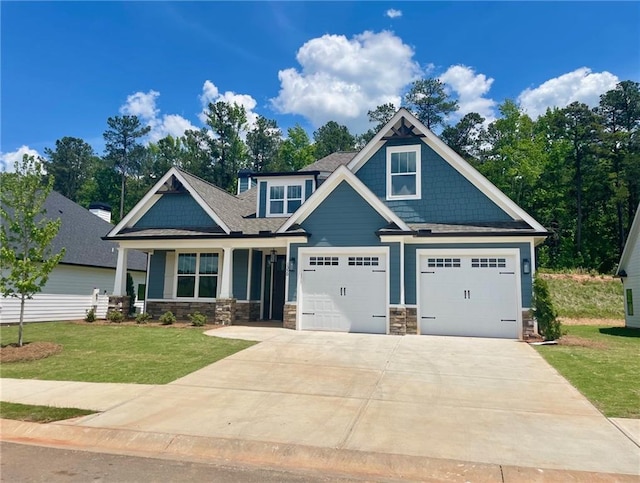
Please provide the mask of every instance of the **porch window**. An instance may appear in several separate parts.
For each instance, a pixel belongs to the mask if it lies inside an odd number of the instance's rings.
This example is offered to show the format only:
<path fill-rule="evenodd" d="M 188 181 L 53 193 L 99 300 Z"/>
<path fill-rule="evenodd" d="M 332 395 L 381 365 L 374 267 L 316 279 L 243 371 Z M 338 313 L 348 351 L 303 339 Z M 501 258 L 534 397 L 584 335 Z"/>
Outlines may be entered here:
<path fill-rule="evenodd" d="M 393 146 L 387 148 L 387 199 L 419 199 L 421 195 L 421 165 L 420 146 Z"/>
<path fill-rule="evenodd" d="M 195 298 L 197 293 L 197 298 L 215 298 L 217 294 L 218 265 L 219 257 L 218 253 L 181 253 L 178 255 L 177 278 L 177 285 L 176 296 L 180 298 Z"/>
<path fill-rule="evenodd" d="M 291 214 L 297 210 L 302 203 L 302 185 L 272 185 L 269 189 L 269 215 L 272 216 Z"/>

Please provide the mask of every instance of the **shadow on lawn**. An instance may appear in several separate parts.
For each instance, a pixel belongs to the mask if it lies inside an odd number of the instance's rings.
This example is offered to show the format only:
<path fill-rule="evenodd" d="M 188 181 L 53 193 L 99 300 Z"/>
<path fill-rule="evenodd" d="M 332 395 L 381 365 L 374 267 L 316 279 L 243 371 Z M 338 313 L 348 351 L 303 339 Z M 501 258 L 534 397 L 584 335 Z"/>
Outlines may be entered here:
<path fill-rule="evenodd" d="M 600 328 L 599 332 L 603 334 L 622 337 L 627 337 L 640 338 L 640 329 L 624 327 L 608 327 L 606 328 Z"/>

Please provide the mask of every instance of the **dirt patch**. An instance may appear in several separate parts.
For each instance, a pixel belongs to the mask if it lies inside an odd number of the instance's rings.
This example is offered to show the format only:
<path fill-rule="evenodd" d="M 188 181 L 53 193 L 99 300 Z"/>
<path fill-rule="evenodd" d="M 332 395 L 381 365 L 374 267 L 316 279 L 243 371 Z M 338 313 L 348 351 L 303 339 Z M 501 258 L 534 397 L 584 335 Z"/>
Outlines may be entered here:
<path fill-rule="evenodd" d="M 0 363 L 21 362 L 30 361 L 42 359 L 56 354 L 62 351 L 62 345 L 50 342 L 33 342 L 29 343 L 25 343 L 22 347 L 18 347 L 17 344 L 11 344 L 0 347 Z"/>
<path fill-rule="evenodd" d="M 561 317 L 560 319 L 563 325 L 572 326 L 578 325 L 599 326 L 624 327 L 625 323 L 624 319 L 617 319 L 595 318 L 582 318 L 576 319 Z"/>
<path fill-rule="evenodd" d="M 559 341 L 558 340 L 559 345 L 565 346 L 584 347 L 592 349 L 603 350 L 610 348 L 607 344 L 601 341 L 597 341 L 576 336 L 566 335 L 561 337 Z"/>
<path fill-rule="evenodd" d="M 590 281 L 602 282 L 606 283 L 617 282 L 619 283 L 618 279 L 611 275 L 595 274 L 567 273 L 537 273 L 536 275 L 543 279 L 568 279 L 579 282 Z"/>

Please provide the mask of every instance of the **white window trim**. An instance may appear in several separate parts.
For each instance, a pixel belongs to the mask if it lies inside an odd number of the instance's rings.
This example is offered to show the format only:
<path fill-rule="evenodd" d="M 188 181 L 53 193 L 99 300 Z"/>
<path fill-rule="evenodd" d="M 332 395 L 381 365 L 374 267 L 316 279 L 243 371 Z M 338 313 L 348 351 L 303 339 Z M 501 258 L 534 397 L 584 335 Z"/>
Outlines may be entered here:
<path fill-rule="evenodd" d="M 388 146 L 386 149 L 386 177 L 387 181 L 386 190 L 386 200 L 402 200 L 421 199 L 421 145 L 408 145 L 406 146 Z M 416 193 L 413 195 L 392 195 L 392 184 L 391 161 L 391 155 L 394 153 L 401 153 L 404 152 L 414 152 L 416 155 Z"/>
<path fill-rule="evenodd" d="M 296 211 L 288 212 L 287 210 L 289 198 L 288 197 L 288 187 L 292 186 L 296 186 L 300 187 L 300 203 L 303 204 L 305 199 L 305 180 L 300 180 L 299 182 L 293 181 L 286 181 L 288 182 L 281 181 L 267 181 L 266 212 L 266 217 L 288 217 Z M 271 188 L 280 186 L 284 187 L 283 209 L 283 213 L 271 213 Z M 292 198 L 292 200 L 296 200 L 299 198 Z M 276 200 L 280 202 L 280 199 Z"/>
<path fill-rule="evenodd" d="M 220 289 L 220 278 L 222 266 L 220 262 L 222 259 L 222 253 L 218 250 L 182 250 L 176 251 L 175 258 L 175 264 L 173 272 L 174 277 L 173 286 L 173 300 L 181 301 L 190 300 L 195 300 L 215 302 L 217 299 Z M 200 255 L 204 253 L 207 254 L 218 254 L 218 273 L 215 275 L 218 279 L 216 285 L 216 297 L 198 297 L 198 293 L 200 277 L 199 271 Z M 178 275 L 185 276 L 195 276 L 194 297 L 177 297 L 178 283 Z M 179 260 L 179 254 L 190 254 L 194 252 L 197 256 L 196 261 L 196 274 L 178 274 Z"/>

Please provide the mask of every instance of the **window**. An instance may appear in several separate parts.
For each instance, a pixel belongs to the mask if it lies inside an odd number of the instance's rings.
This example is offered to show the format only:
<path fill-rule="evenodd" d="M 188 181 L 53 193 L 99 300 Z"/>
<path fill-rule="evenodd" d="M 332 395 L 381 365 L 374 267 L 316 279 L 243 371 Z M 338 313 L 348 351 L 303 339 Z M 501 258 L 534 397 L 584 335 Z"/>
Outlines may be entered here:
<path fill-rule="evenodd" d="M 626 299 L 627 315 L 630 316 L 634 316 L 633 297 L 632 289 L 628 288 L 627 290 L 626 288 Z"/>
<path fill-rule="evenodd" d="M 472 268 L 506 268 L 506 258 L 472 258 L 472 265 L 471 263 Z"/>
<path fill-rule="evenodd" d="M 461 268 L 461 258 L 428 258 L 427 263 L 428 268 Z"/>
<path fill-rule="evenodd" d="M 143 301 L 145 300 L 146 290 L 146 284 L 138 284 L 137 289 L 137 296 L 136 300 L 139 301 Z"/>
<path fill-rule="evenodd" d="M 368 257 L 348 257 L 348 266 L 379 266 L 379 257 L 372 257 L 366 256 Z"/>
<path fill-rule="evenodd" d="M 309 266 L 327 266 L 331 265 L 335 266 L 339 265 L 339 261 L 338 257 L 324 257 L 310 257 Z"/>
<path fill-rule="evenodd" d="M 181 298 L 215 298 L 217 294 L 218 261 L 219 255 L 216 253 L 180 253 L 178 257 L 176 297 Z"/>
<path fill-rule="evenodd" d="M 269 215 L 271 216 L 291 214 L 297 210 L 302 204 L 302 185 L 282 185 L 276 186 L 274 185 L 269 187 Z"/>
<path fill-rule="evenodd" d="M 421 196 L 421 165 L 420 146 L 393 146 L 387 148 L 387 199 L 419 199 Z"/>

